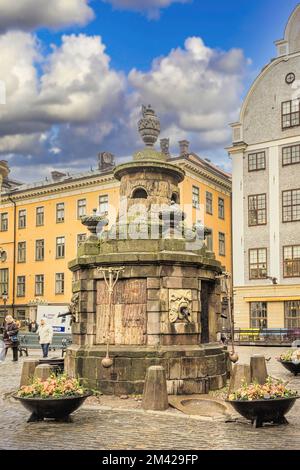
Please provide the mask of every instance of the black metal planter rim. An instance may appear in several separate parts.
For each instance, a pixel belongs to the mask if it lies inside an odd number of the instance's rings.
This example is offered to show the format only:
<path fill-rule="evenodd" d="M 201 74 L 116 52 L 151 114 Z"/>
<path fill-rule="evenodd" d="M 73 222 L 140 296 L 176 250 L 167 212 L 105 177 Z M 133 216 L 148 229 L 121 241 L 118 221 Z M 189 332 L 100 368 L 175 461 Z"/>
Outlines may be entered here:
<path fill-rule="evenodd" d="M 285 361 L 278 359 L 278 362 L 282 364 L 285 368 L 296 376 L 299 374 L 300 374 L 300 363 L 298 364 L 296 364 L 291 361 Z"/>
<path fill-rule="evenodd" d="M 294 405 L 296 400 L 300 398 L 300 396 L 293 396 L 295 397 L 277 398 L 267 400 L 263 399 L 259 400 L 224 400 L 228 403 L 231 404 L 236 411 L 248 420 L 250 420 L 255 428 L 263 427 L 263 423 L 288 424 L 285 416 L 291 409 Z"/>
<path fill-rule="evenodd" d="M 61 397 L 50 398 L 32 397 L 20 397 L 15 394 L 13 396 L 16 400 L 20 401 L 22 404 L 31 414 L 27 422 L 41 421 L 44 419 L 52 419 L 60 421 L 71 421 L 70 415 L 79 408 L 88 397 L 92 395 L 91 391 L 80 395 L 76 395 Z"/>

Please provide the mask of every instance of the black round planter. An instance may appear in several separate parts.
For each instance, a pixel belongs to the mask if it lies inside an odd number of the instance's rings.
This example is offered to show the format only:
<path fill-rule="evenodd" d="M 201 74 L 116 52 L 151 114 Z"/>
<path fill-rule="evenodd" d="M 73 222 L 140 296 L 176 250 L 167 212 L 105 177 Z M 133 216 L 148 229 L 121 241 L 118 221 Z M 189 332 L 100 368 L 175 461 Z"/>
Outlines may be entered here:
<path fill-rule="evenodd" d="M 28 422 L 42 421 L 44 418 L 60 421 L 71 421 L 70 414 L 79 408 L 88 397 L 92 395 L 91 393 L 85 393 L 84 395 L 72 396 L 57 398 L 32 398 L 13 396 L 16 400 L 19 400 L 26 409 L 31 412 L 31 415 L 27 421 Z"/>
<path fill-rule="evenodd" d="M 300 363 L 298 364 L 294 364 L 294 363 L 290 361 L 286 361 L 278 360 L 285 368 L 296 376 L 299 374 L 300 374 Z"/>
<path fill-rule="evenodd" d="M 225 400 L 232 405 L 234 409 L 244 417 L 252 422 L 252 423 L 255 428 L 263 427 L 263 423 L 284 424 L 289 424 L 285 417 L 285 416 L 291 409 L 299 397 L 286 398 L 281 398 L 266 400 L 261 400 L 245 401 L 237 400 L 233 401 Z"/>

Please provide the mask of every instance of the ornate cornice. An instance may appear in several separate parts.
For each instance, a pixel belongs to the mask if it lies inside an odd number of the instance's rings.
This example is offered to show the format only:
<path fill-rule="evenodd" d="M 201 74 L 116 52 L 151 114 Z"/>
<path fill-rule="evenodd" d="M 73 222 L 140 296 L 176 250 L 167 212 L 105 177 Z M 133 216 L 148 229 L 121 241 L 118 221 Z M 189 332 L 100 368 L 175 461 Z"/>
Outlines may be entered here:
<path fill-rule="evenodd" d="M 231 193 L 232 191 L 232 184 L 230 178 L 226 179 L 218 176 L 210 171 L 200 167 L 198 164 L 188 160 L 182 160 L 177 162 L 178 165 L 183 166 L 184 170 L 189 170 L 194 173 L 195 173 L 205 179 L 209 182 L 217 185 L 221 187 L 225 190 Z"/>
<path fill-rule="evenodd" d="M 51 184 L 34 188 L 23 189 L 23 191 L 21 187 L 19 190 L 9 193 L 3 193 L 1 199 L 1 203 L 9 202 L 8 198 L 12 199 L 16 202 L 33 198 L 45 196 L 53 194 L 62 193 L 89 187 L 99 184 L 114 182 L 116 182 L 112 172 L 109 173 L 105 175 L 89 176 L 85 176 L 81 178 L 74 180 L 58 182 Z"/>

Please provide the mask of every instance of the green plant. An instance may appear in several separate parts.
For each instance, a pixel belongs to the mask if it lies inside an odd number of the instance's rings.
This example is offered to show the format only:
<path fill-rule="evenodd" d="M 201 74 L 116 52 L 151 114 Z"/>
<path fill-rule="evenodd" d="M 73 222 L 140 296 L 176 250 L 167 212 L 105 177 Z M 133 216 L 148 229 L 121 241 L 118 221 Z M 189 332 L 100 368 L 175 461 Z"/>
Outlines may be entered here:
<path fill-rule="evenodd" d="M 17 397 L 36 398 L 56 398 L 72 396 L 78 396 L 83 395 L 85 391 L 77 379 L 70 378 L 64 374 L 57 376 L 53 374 L 46 381 L 42 381 L 38 378 L 34 378 L 30 384 L 25 386 L 22 386 L 17 393 Z"/>
<path fill-rule="evenodd" d="M 229 400 L 232 401 L 240 400 L 241 401 L 266 400 L 270 400 L 278 398 L 288 398 L 297 396 L 298 392 L 288 389 L 282 381 L 276 381 L 270 377 L 269 377 L 264 385 L 261 385 L 256 382 L 249 384 L 243 383 L 242 387 L 235 392 L 229 395 Z"/>

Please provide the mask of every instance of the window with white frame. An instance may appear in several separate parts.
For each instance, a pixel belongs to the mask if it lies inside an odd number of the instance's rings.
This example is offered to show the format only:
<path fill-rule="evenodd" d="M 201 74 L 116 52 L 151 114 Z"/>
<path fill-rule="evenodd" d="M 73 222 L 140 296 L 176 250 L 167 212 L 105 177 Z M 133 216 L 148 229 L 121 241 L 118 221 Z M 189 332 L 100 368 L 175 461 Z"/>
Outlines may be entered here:
<path fill-rule="evenodd" d="M 86 208 L 87 204 L 86 199 L 81 199 L 77 201 L 77 218 L 80 219 L 82 217 L 86 215 Z"/>
<path fill-rule="evenodd" d="M 0 231 L 5 232 L 3 231 L 8 231 L 8 213 L 4 212 L 6 213 L 1 213 L 0 226 Z"/>
<path fill-rule="evenodd" d="M 43 296 L 44 294 L 44 275 L 42 274 L 40 274 L 35 276 L 35 295 L 38 296 Z"/>
<path fill-rule="evenodd" d="M 61 223 L 64 222 L 65 218 L 65 204 L 63 203 L 59 203 L 57 204 L 56 205 L 56 221 L 57 223 Z"/>
<path fill-rule="evenodd" d="M 25 295 L 25 276 L 17 276 L 17 297 L 24 297 Z"/>
<path fill-rule="evenodd" d="M 193 208 L 197 208 L 198 209 L 200 205 L 200 191 L 199 187 L 195 186 L 193 186 L 192 189 L 192 202 Z"/>
<path fill-rule="evenodd" d="M 100 214 L 106 213 L 105 214 L 109 213 L 108 212 L 108 210 L 109 200 L 108 195 L 102 195 L 100 196 L 99 197 L 99 210 Z"/>
<path fill-rule="evenodd" d="M 56 258 L 64 258 L 65 256 L 65 237 L 57 237 L 56 240 Z"/>
<path fill-rule="evenodd" d="M 55 276 L 55 293 L 58 294 L 63 294 L 64 292 L 64 273 L 56 273 Z"/>

